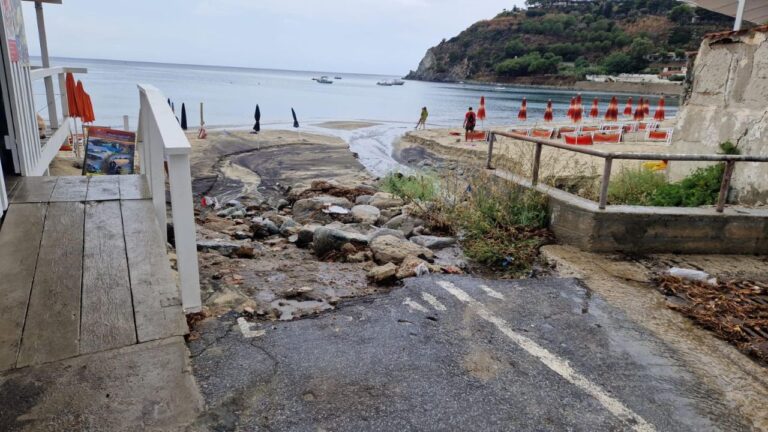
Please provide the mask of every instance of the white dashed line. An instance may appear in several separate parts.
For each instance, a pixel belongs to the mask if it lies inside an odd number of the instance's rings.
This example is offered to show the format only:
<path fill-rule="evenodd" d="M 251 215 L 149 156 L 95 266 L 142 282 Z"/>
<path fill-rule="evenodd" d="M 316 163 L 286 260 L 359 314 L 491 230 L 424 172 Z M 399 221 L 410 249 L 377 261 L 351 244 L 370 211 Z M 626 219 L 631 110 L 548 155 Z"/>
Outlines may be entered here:
<path fill-rule="evenodd" d="M 422 292 L 422 298 L 428 303 L 435 309 L 439 311 L 446 311 L 447 309 L 437 298 L 430 294 L 425 292 Z"/>
<path fill-rule="evenodd" d="M 568 381 L 592 396 L 608 410 L 621 420 L 629 425 L 634 430 L 640 432 L 654 432 L 656 428 L 631 410 L 620 401 L 610 395 L 602 388 L 574 370 L 567 361 L 558 357 L 554 354 L 527 337 L 515 332 L 503 319 L 497 317 L 482 304 L 471 297 L 465 292 L 448 281 L 437 281 L 438 285 L 447 291 L 459 300 L 473 307 L 481 318 L 493 324 L 504 334 L 519 346 Z"/>
<path fill-rule="evenodd" d="M 488 296 L 498 299 L 503 300 L 505 299 L 504 295 L 494 290 L 486 285 L 479 285 L 479 288 L 485 292 Z"/>
<path fill-rule="evenodd" d="M 263 330 L 251 330 L 251 325 L 245 318 L 241 317 L 237 319 L 237 323 L 241 332 L 245 338 L 251 338 L 263 336 L 266 332 Z"/>
<path fill-rule="evenodd" d="M 403 304 L 407 305 L 411 310 L 419 311 L 424 313 L 428 313 L 429 312 L 425 307 L 408 297 L 404 300 Z"/>

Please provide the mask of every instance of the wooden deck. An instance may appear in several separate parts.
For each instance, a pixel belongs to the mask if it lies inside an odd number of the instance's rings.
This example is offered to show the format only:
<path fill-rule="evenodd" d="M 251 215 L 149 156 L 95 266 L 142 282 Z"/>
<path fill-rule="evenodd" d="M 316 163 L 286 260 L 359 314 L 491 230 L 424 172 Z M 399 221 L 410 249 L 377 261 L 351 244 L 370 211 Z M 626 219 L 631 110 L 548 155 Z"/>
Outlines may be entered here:
<path fill-rule="evenodd" d="M 178 289 L 175 282 L 149 195 L 146 179 L 142 176 L 104 176 L 100 177 L 23 177 L 6 179 L 10 205 L 0 228 L 0 371 L 51 362 L 72 357 L 185 334 L 186 328 Z"/>

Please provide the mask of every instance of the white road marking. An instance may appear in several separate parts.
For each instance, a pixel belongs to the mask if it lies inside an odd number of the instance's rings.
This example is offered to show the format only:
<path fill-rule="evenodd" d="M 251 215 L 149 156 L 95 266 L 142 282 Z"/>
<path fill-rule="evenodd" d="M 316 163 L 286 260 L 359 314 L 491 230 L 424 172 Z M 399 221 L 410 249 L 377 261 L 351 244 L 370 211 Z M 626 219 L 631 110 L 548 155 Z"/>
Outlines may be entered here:
<path fill-rule="evenodd" d="M 502 300 L 506 299 L 505 298 L 504 295 L 483 284 L 479 285 L 480 289 L 484 291 L 488 296 Z"/>
<path fill-rule="evenodd" d="M 251 330 L 251 325 L 245 318 L 241 317 L 237 319 L 237 323 L 241 332 L 245 338 L 251 338 L 263 336 L 266 332 L 263 330 Z"/>
<path fill-rule="evenodd" d="M 640 432 L 654 432 L 656 428 L 630 409 L 617 399 L 611 396 L 602 388 L 574 370 L 569 364 L 567 360 L 562 359 L 530 339 L 516 332 L 502 319 L 497 317 L 482 304 L 471 297 L 465 292 L 450 282 L 444 281 L 437 281 L 438 285 L 463 302 L 473 307 L 481 318 L 493 324 L 504 334 L 519 346 L 568 381 L 592 396 L 608 410 L 621 420 L 631 426 L 633 430 Z"/>
<path fill-rule="evenodd" d="M 447 309 L 436 297 L 428 293 L 424 292 L 422 292 L 422 298 L 428 303 L 435 309 L 439 311 L 446 311 Z"/>
<path fill-rule="evenodd" d="M 414 310 L 419 311 L 424 313 L 428 313 L 429 312 L 425 307 L 418 303 L 412 300 L 412 299 L 408 297 L 404 300 L 403 304 L 407 305 L 412 311 Z"/>

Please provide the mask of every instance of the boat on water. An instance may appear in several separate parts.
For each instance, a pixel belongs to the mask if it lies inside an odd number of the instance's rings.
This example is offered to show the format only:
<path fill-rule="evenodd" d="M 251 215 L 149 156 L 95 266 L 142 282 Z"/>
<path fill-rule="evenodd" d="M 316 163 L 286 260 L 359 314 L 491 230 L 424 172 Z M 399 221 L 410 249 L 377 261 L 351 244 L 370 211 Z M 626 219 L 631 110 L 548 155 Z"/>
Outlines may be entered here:
<path fill-rule="evenodd" d="M 393 86 L 394 84 L 392 82 L 388 81 L 381 81 L 377 82 L 377 85 L 382 86 Z"/>
<path fill-rule="evenodd" d="M 393 84 L 391 85 L 401 86 L 405 84 L 406 83 L 402 80 L 396 79 L 391 82 Z"/>
<path fill-rule="evenodd" d="M 333 81 L 331 80 L 326 76 L 323 76 L 318 79 L 316 79 L 316 82 L 322 84 L 333 84 Z"/>
<path fill-rule="evenodd" d="M 337 76 L 333 79 L 340 80 L 343 78 L 341 76 Z"/>

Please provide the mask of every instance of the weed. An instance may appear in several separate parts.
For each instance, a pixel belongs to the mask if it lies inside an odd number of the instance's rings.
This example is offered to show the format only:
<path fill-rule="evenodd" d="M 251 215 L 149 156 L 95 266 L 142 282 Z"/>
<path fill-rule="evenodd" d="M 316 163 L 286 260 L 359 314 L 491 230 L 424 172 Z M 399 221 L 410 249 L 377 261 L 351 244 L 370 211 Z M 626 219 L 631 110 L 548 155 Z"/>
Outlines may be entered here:
<path fill-rule="evenodd" d="M 642 169 L 624 169 L 610 182 L 608 192 L 609 201 L 616 204 L 639 205 L 651 205 L 652 198 L 657 191 L 668 184 L 663 173 Z"/>
<path fill-rule="evenodd" d="M 400 197 L 407 201 L 429 201 L 434 199 L 437 191 L 435 179 L 424 175 L 412 176 L 407 176 L 397 172 L 393 172 L 384 177 L 380 183 L 380 188 L 385 191 Z"/>

